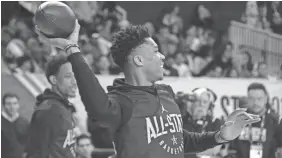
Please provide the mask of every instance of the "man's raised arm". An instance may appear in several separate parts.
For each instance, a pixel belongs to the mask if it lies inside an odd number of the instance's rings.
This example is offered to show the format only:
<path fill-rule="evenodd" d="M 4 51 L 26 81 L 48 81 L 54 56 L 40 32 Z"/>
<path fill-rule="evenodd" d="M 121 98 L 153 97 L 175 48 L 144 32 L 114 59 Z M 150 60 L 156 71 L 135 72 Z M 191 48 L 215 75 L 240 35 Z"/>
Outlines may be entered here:
<path fill-rule="evenodd" d="M 116 99 L 114 98 L 109 98 L 108 96 L 100 84 L 97 78 L 96 78 L 84 59 L 79 49 L 75 47 L 69 49 L 67 53 L 69 62 L 71 63 L 75 78 L 76 79 L 79 92 L 82 101 L 85 107 L 88 114 L 89 118 L 103 122 L 111 126 L 111 127 L 120 125 L 121 121 L 121 108 Z"/>

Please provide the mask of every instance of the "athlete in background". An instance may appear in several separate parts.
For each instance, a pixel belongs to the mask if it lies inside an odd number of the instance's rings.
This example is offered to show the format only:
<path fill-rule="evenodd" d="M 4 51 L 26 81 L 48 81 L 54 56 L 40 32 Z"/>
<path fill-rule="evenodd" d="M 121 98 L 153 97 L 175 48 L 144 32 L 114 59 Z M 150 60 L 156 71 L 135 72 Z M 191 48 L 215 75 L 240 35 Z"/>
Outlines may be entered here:
<path fill-rule="evenodd" d="M 39 95 L 36 99 L 37 99 L 35 110 L 32 116 L 31 125 L 29 131 L 29 138 L 27 146 L 27 158 L 74 158 L 75 154 L 74 148 L 75 142 L 75 123 L 72 114 L 75 110 L 72 104 L 68 100 L 68 98 L 75 97 L 77 88 L 76 82 L 74 76 L 71 65 L 68 61 L 65 56 L 58 56 L 50 61 L 47 66 L 46 75 L 47 79 L 51 85 L 53 89 L 46 89 L 43 94 Z"/>

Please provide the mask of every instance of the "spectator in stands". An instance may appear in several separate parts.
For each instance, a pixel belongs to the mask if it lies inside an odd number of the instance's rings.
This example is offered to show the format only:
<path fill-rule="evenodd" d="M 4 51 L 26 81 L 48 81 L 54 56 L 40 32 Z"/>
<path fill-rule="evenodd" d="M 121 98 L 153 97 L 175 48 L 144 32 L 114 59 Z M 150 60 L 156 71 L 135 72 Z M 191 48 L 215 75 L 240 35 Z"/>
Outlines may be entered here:
<path fill-rule="evenodd" d="M 255 77 L 260 78 L 262 78 L 267 79 L 268 77 L 268 69 L 267 64 L 263 62 L 259 62 L 257 68 L 257 75 L 256 73 Z"/>
<path fill-rule="evenodd" d="M 241 18 L 242 21 L 250 26 L 257 28 L 259 28 L 259 16 L 257 2 L 255 1 L 248 1 L 246 4 L 245 12 L 243 14 Z"/>
<path fill-rule="evenodd" d="M 278 115 L 274 113 L 271 109 L 270 105 L 268 102 L 269 98 L 268 93 L 264 85 L 260 83 L 251 83 L 248 87 L 248 94 L 249 104 L 248 111 L 261 117 L 261 121 L 257 123 L 250 125 L 243 130 L 241 134 L 237 139 L 232 142 L 232 146 L 236 149 L 238 155 L 237 156 L 241 158 L 250 158 L 254 157 L 271 158 L 275 158 L 275 152 L 277 148 L 277 141 L 274 136 L 278 127 L 279 119 Z"/>
<path fill-rule="evenodd" d="M 27 120 L 21 116 L 20 117 L 19 110 L 20 106 L 19 102 L 19 98 L 16 94 L 12 93 L 5 93 L 3 97 L 2 98 L 2 110 L 1 121 L 2 125 L 1 130 L 1 142 L 2 146 L 1 151 L 2 151 L 1 156 L 7 158 L 24 158 L 24 150 L 27 138 L 29 124 Z"/>
<path fill-rule="evenodd" d="M 30 57 L 26 55 L 27 56 L 20 57 L 17 61 L 18 67 L 24 72 L 29 72 L 33 73 L 35 72 L 35 68 L 33 60 L 30 58 L 32 57 Z"/>
<path fill-rule="evenodd" d="M 270 31 L 271 31 L 270 24 L 267 18 L 267 10 L 268 12 L 266 4 L 268 2 L 259 1 L 257 2 L 258 8 L 258 27 L 265 30 Z"/>
<path fill-rule="evenodd" d="M 94 145 L 93 147 L 90 137 L 84 134 L 79 136 L 76 139 L 76 154 L 77 154 L 76 158 L 91 158 L 92 153 L 94 149 Z"/>
<path fill-rule="evenodd" d="M 159 47 L 160 47 L 162 51 L 161 53 L 166 56 L 169 55 L 174 54 L 176 50 L 176 49 L 179 42 L 179 38 L 178 40 L 177 36 L 171 34 L 168 26 L 163 25 L 161 26 L 160 26 L 159 30 L 156 36 L 160 44 Z"/>
<path fill-rule="evenodd" d="M 226 45 L 224 50 L 222 54 L 220 54 L 214 58 L 214 59 L 208 66 L 215 70 L 218 68 L 221 75 L 219 76 L 223 76 L 225 77 L 230 76 L 231 73 L 228 71 L 233 71 L 231 70 L 233 66 L 232 61 L 233 46 L 232 42 L 228 41 Z"/>
<path fill-rule="evenodd" d="M 240 51 L 239 57 L 236 61 L 235 59 L 236 64 L 235 62 L 235 68 L 238 72 L 239 73 L 239 77 L 247 78 L 252 76 L 253 67 L 252 58 L 251 54 L 247 51 L 242 51 L 241 53 Z"/>
<path fill-rule="evenodd" d="M 84 55 L 83 56 L 86 62 L 92 70 L 93 71 L 95 71 L 94 62 L 93 55 L 91 53 L 87 52 L 86 52 L 82 54 Z"/>
<path fill-rule="evenodd" d="M 164 66 L 163 68 L 165 69 L 164 74 L 166 76 L 179 76 L 177 69 L 173 68 L 173 66 L 175 63 L 174 56 L 170 55 L 171 56 L 167 56 L 164 61 Z"/>
<path fill-rule="evenodd" d="M 104 75 L 106 74 L 110 74 L 109 70 L 110 64 L 110 62 L 107 56 L 103 56 L 103 55 L 99 57 L 95 63 L 97 68 L 96 72 L 94 73 L 96 74 L 100 74 Z"/>
<path fill-rule="evenodd" d="M 205 28 L 205 29 L 208 28 L 213 28 L 214 22 L 214 21 L 210 12 L 204 5 L 201 4 L 196 6 L 194 15 L 191 23 L 193 24 L 191 25 L 194 25 L 198 27 Z"/>
<path fill-rule="evenodd" d="M 176 71 L 177 69 L 178 76 L 183 77 L 191 76 L 191 73 L 188 65 L 186 64 L 185 63 L 185 59 L 183 54 L 182 53 L 178 53 L 174 55 L 175 61 L 176 62 L 172 65 L 172 69 L 173 67 Z"/>
<path fill-rule="evenodd" d="M 176 27 L 180 29 L 182 29 L 183 25 L 183 23 L 182 19 L 179 15 L 180 11 L 180 7 L 176 5 L 175 6 L 169 7 L 167 12 L 164 15 L 162 20 L 162 24 L 172 28 L 172 27 Z"/>
<path fill-rule="evenodd" d="M 114 75 L 118 75 L 122 73 L 122 69 L 115 63 L 111 54 L 109 54 L 108 57 L 110 65 L 109 70 L 110 74 Z"/>
<path fill-rule="evenodd" d="M 274 32 L 278 34 L 282 34 L 282 6 L 280 2 L 281 1 L 272 1 L 268 7 L 268 18 L 270 21 L 271 28 L 273 31 Z"/>
<path fill-rule="evenodd" d="M 43 49 L 42 45 L 36 38 L 32 37 L 33 38 L 28 39 L 27 44 L 27 48 L 28 48 L 30 53 L 33 58 L 38 64 L 42 66 L 44 65 L 43 60 L 43 56 L 44 52 L 43 54 L 44 48 Z"/>

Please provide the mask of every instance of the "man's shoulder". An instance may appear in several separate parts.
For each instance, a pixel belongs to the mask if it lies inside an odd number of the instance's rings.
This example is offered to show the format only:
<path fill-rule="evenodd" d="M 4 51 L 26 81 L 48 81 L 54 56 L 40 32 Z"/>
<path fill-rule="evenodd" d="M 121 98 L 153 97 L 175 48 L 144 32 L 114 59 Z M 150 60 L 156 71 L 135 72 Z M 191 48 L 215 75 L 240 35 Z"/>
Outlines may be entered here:
<path fill-rule="evenodd" d="M 155 85 L 160 91 L 164 91 L 169 92 L 173 97 L 175 93 L 174 92 L 171 86 L 170 85 L 162 84 L 155 84 Z"/>

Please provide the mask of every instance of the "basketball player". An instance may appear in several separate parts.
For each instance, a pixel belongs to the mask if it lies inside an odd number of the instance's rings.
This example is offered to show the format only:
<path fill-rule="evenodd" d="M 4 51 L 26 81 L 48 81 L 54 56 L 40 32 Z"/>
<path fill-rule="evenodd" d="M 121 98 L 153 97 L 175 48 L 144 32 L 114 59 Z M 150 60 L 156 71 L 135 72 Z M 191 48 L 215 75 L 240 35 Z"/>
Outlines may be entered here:
<path fill-rule="evenodd" d="M 174 93 L 171 87 L 167 85 L 154 83 L 163 78 L 163 61 L 164 57 L 158 50 L 158 46 L 150 36 L 146 29 L 141 26 L 132 26 L 125 30 L 120 31 L 114 35 L 111 49 L 111 53 L 116 64 L 122 68 L 126 77 L 122 79 L 115 79 L 113 85 L 108 87 L 108 95 L 99 83 L 98 79 L 94 76 L 84 59 L 77 44 L 77 41 L 80 27 L 78 23 L 75 30 L 68 39 L 56 38 L 58 39 L 49 39 L 37 31 L 41 39 L 50 44 L 61 49 L 64 49 L 72 66 L 75 77 L 77 82 L 80 95 L 89 117 L 95 120 L 99 120 L 111 129 L 113 135 L 118 158 L 184 158 L 184 153 L 202 151 L 222 143 L 235 139 L 246 125 L 260 120 L 258 116 L 246 113 L 244 108 L 237 110 L 230 115 L 220 131 L 200 134 L 196 133 L 190 133 L 182 129 L 182 123 L 180 111 L 174 100 Z"/>
<path fill-rule="evenodd" d="M 75 110 L 72 104 L 68 100 L 68 98 L 75 97 L 77 87 L 75 79 L 73 74 L 71 65 L 65 57 L 58 56 L 50 61 L 47 66 L 46 75 L 47 79 L 53 88 L 49 89 L 46 89 L 43 94 L 39 95 L 36 99 L 37 99 L 36 107 L 32 117 L 31 124 L 29 132 L 29 140 L 27 146 L 27 158 L 74 158 L 75 154 L 74 148 L 75 142 L 75 127 L 74 120 L 72 114 Z"/>

